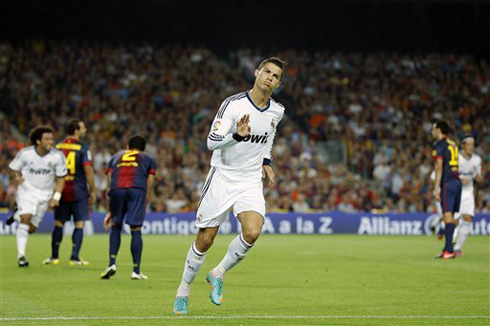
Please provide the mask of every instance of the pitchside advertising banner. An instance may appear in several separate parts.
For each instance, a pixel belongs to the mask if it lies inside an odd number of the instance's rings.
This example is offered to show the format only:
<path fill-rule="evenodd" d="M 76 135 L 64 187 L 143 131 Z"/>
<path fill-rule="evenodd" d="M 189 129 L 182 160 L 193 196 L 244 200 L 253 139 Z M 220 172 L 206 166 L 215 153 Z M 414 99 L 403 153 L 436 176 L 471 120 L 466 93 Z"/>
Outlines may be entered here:
<path fill-rule="evenodd" d="M 267 214 L 263 228 L 263 234 L 349 234 L 372 235 L 431 235 L 429 227 L 432 220 L 439 217 L 435 215 L 418 213 L 394 214 L 379 214 L 357 213 L 353 214 L 337 212 L 318 214 L 300 214 L 296 213 L 276 214 Z M 143 234 L 167 234 L 186 235 L 198 233 L 195 227 L 195 212 L 174 214 L 160 213 L 148 213 L 142 229 Z M 490 214 L 478 214 L 474 217 L 471 231 L 471 235 L 490 235 Z M 87 226 L 87 234 L 108 232 L 103 229 L 102 223 L 105 213 L 91 213 L 91 222 Z M 220 233 L 225 234 L 236 233 L 240 231 L 240 225 L 232 214 L 229 221 L 220 226 Z M 46 233 L 53 232 L 53 213 L 47 213 L 37 232 Z M 4 223 L 10 214 L 0 214 L 1 224 L 0 235 L 15 234 L 17 223 L 8 226 Z M 72 225 L 68 224 L 64 230 L 69 233 Z M 129 234 L 129 226 L 125 225 L 124 231 Z"/>

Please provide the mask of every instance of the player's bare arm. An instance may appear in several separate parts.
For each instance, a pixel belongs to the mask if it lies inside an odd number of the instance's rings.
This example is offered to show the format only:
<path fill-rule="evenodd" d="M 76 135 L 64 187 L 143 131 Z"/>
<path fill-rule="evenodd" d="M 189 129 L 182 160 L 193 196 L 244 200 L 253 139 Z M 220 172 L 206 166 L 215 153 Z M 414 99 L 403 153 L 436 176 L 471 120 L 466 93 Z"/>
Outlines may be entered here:
<path fill-rule="evenodd" d="M 50 201 L 49 206 L 52 208 L 59 206 L 59 202 L 61 197 L 61 194 L 65 185 L 65 177 L 57 177 L 56 180 L 55 192 L 52 199 Z"/>
<path fill-rule="evenodd" d="M 151 200 L 153 185 L 155 177 L 154 175 L 148 175 L 147 180 L 146 200 L 146 202 L 149 202 Z"/>
<path fill-rule="evenodd" d="M 84 171 L 86 176 L 87 182 L 89 186 L 90 196 L 90 204 L 94 204 L 96 201 L 96 191 L 95 184 L 94 171 L 92 166 L 90 165 L 85 165 L 84 167 Z"/>
<path fill-rule="evenodd" d="M 272 167 L 269 165 L 263 165 L 262 168 L 262 178 L 267 180 L 269 184 L 270 185 L 274 185 L 275 181 L 275 174 Z"/>
<path fill-rule="evenodd" d="M 111 175 L 109 172 L 107 175 L 107 186 L 108 188 L 106 189 L 107 203 L 107 212 L 104 218 L 103 223 L 103 228 L 107 230 L 111 228 L 112 226 L 113 217 L 110 210 L 110 195 L 109 191 L 111 182 Z"/>
<path fill-rule="evenodd" d="M 11 173 L 12 176 L 14 181 L 17 186 L 21 184 L 24 180 L 24 179 L 21 172 L 10 169 Z"/>
<path fill-rule="evenodd" d="M 441 199 L 440 195 L 441 193 L 441 187 L 440 187 L 442 175 L 443 166 L 443 162 L 442 158 L 437 158 L 435 166 L 435 175 L 436 173 L 435 181 L 435 187 L 434 191 L 435 199 L 438 201 L 442 200 Z"/>

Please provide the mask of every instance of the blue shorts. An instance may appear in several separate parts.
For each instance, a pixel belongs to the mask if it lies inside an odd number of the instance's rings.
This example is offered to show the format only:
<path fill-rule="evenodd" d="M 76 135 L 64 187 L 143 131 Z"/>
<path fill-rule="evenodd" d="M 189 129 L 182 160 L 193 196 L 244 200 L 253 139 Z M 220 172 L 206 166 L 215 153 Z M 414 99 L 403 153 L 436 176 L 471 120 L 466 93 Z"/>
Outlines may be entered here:
<path fill-rule="evenodd" d="M 441 190 L 441 205 L 443 213 L 450 212 L 454 213 L 459 212 L 461 200 L 462 188 L 462 184 L 459 179 L 455 179 L 445 183 L 443 183 Z"/>
<path fill-rule="evenodd" d="M 72 215 L 75 222 L 88 220 L 89 203 L 88 198 L 72 202 L 66 202 L 60 201 L 59 206 L 55 209 L 54 216 L 56 221 L 66 222 L 71 220 Z"/>
<path fill-rule="evenodd" d="M 117 224 L 122 224 L 124 220 L 126 224 L 133 226 L 142 226 L 145 217 L 146 195 L 146 191 L 139 188 L 120 188 L 118 189 L 111 189 L 109 193 L 110 199 L 110 210 L 114 218 L 114 222 Z"/>

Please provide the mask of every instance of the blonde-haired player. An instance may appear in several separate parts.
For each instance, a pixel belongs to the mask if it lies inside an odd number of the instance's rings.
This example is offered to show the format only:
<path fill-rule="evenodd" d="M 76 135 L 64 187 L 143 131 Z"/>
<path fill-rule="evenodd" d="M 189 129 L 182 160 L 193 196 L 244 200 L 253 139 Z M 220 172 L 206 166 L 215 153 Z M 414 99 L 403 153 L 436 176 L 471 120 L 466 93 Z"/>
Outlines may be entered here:
<path fill-rule="evenodd" d="M 482 163 L 480 156 L 474 153 L 475 145 L 475 140 L 471 134 L 466 134 L 462 139 L 462 150 L 459 159 L 459 175 L 463 185 L 459 215 L 460 216 L 459 223 L 457 230 L 457 236 L 455 235 L 455 239 L 456 244 L 454 248 L 456 255 L 463 256 L 461 249 L 469 234 L 471 227 L 475 209 L 474 180 L 479 183 L 483 182 Z"/>

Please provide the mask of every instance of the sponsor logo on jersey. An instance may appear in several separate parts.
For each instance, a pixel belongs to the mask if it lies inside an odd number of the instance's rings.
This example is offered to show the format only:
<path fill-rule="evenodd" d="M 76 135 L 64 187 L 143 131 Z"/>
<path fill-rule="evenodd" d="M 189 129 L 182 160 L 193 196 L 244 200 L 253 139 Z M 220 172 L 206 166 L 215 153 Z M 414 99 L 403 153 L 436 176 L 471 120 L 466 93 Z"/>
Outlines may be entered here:
<path fill-rule="evenodd" d="M 275 118 L 272 118 L 271 123 L 271 127 L 274 128 L 276 127 L 276 123 Z"/>
<path fill-rule="evenodd" d="M 243 139 L 243 142 L 247 142 L 249 141 L 252 143 L 258 143 L 263 144 L 267 142 L 269 136 L 267 132 L 263 135 L 254 135 L 252 134 L 248 136 Z"/>
<path fill-rule="evenodd" d="M 44 175 L 51 174 L 49 173 L 53 170 L 45 169 L 41 169 L 43 168 L 37 169 L 30 168 L 29 171 L 30 174 L 40 175 Z"/>

